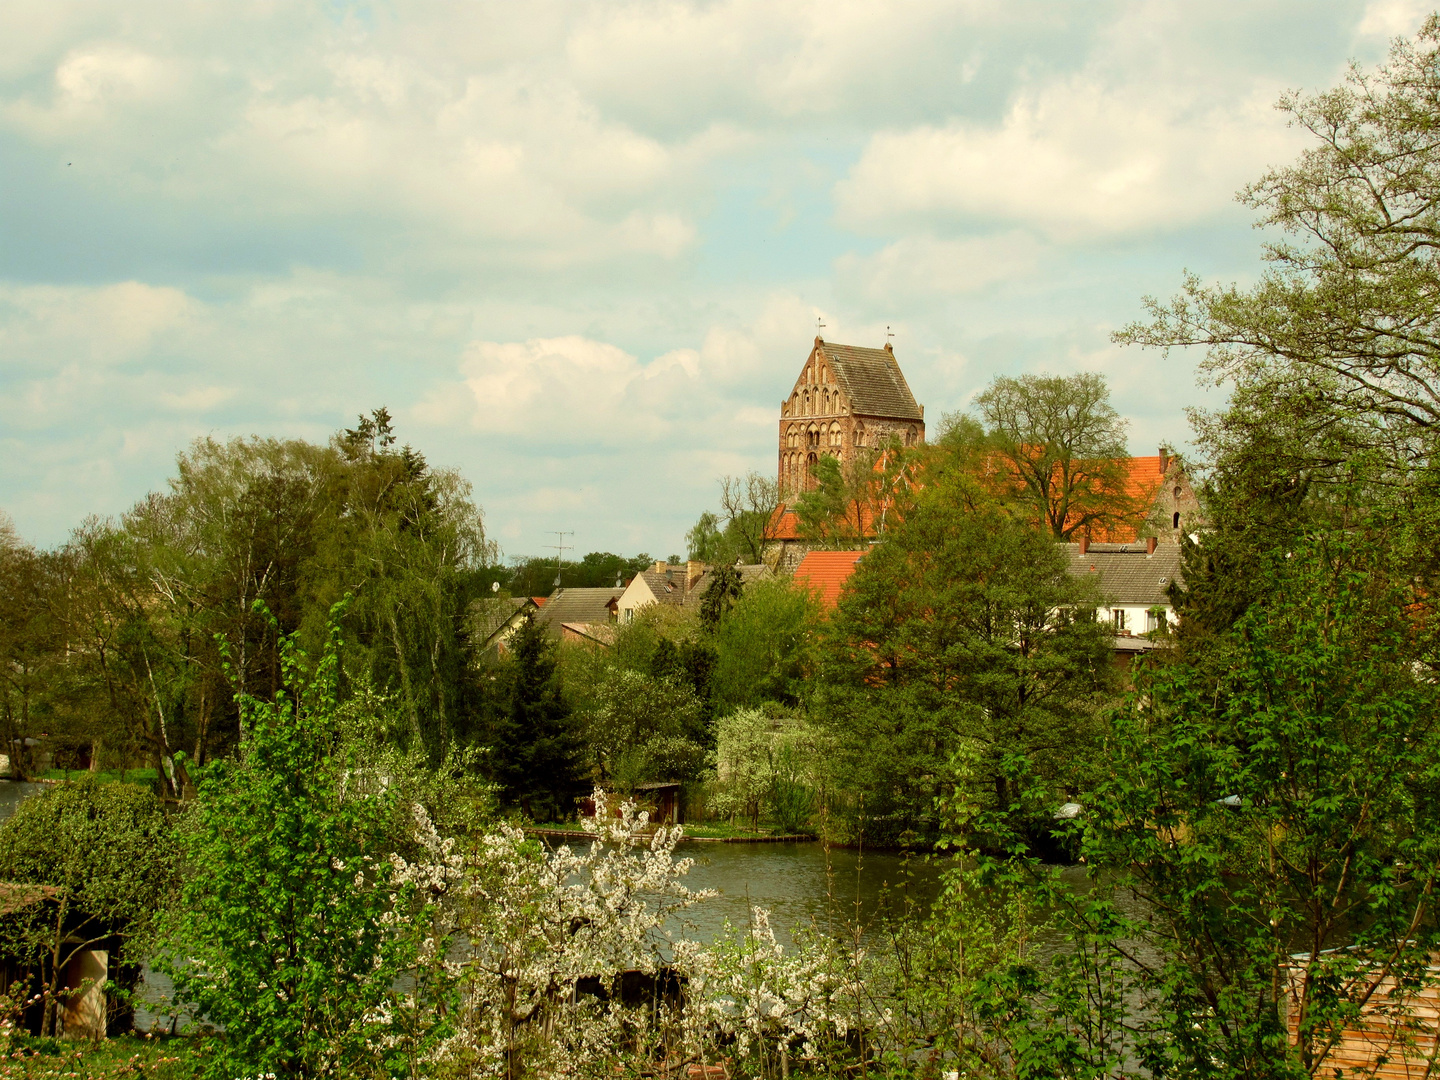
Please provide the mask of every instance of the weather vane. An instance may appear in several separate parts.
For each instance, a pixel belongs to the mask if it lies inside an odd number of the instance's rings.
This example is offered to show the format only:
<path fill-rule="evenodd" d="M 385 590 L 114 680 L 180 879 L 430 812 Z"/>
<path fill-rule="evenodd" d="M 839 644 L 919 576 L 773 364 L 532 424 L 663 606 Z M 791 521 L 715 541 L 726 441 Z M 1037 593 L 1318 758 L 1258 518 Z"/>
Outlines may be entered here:
<path fill-rule="evenodd" d="M 819 331 L 827 325 L 821 320 L 821 318 L 817 316 L 817 336 L 819 336 Z"/>
<path fill-rule="evenodd" d="M 886 338 L 887 342 L 892 339 L 893 339 L 894 335 L 891 331 L 891 327 L 887 323 L 886 334 Z"/>

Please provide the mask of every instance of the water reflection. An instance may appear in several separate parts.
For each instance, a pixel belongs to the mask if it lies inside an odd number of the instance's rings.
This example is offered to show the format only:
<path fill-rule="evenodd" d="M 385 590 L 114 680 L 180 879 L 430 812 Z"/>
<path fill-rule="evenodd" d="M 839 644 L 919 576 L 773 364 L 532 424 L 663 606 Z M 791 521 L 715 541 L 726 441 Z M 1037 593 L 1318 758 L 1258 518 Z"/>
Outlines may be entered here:
<path fill-rule="evenodd" d="M 818 842 L 781 844 L 682 843 L 676 854 L 696 861 L 685 883 L 692 889 L 716 889 L 719 895 L 689 910 L 686 936 L 707 943 L 718 937 L 726 920 L 735 928 L 749 925 L 751 905 L 768 908 L 779 940 L 788 947 L 795 927 L 812 926 L 825 933 L 847 936 L 857 923 L 868 935 L 886 918 L 902 912 L 909 903 L 926 912 L 940 889 L 940 875 L 952 861 L 825 847 Z"/>
<path fill-rule="evenodd" d="M 4 821 L 13 815 L 21 802 L 25 799 L 46 790 L 50 785 L 28 782 L 0 780 L 0 821 Z"/>

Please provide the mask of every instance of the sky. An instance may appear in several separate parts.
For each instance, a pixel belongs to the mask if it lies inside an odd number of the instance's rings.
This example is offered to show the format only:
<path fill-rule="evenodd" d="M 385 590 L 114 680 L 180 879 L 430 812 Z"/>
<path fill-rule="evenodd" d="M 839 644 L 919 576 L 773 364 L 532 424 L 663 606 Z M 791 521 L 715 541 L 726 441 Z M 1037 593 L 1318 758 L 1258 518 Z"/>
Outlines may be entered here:
<path fill-rule="evenodd" d="M 826 340 L 893 349 L 930 423 L 961 409 L 997 374 L 1102 372 L 1138 454 L 1189 440 L 1186 407 L 1222 404 L 1225 391 L 1197 383 L 1196 357 L 1117 348 L 1110 333 L 1142 315 L 1142 297 L 1175 293 L 1185 271 L 1241 285 L 1258 275 L 1260 238 L 1234 192 L 1306 146 L 1273 105 L 1285 90 L 1324 90 L 1419 27 L 1427 6 L 1407 0 L 1113 0 L 574 0 L 381 2 L 44 0 L 0 6 L 0 504 L 29 542 L 55 546 L 88 515 L 117 515 L 165 483 L 191 440 L 253 434 L 320 441 L 384 404 L 402 440 L 466 476 L 505 555 L 544 554 L 560 529 L 576 551 L 684 553 L 683 533 L 717 501 L 721 476 L 775 469 L 777 416 L 823 321 Z"/>

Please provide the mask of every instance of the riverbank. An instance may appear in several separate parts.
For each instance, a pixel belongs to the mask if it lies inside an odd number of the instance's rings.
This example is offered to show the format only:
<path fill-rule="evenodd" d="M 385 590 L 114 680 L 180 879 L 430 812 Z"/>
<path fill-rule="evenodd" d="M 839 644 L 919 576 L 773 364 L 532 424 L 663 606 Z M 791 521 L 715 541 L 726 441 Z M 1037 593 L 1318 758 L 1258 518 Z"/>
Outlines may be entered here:
<path fill-rule="evenodd" d="M 814 836 L 798 834 L 759 836 L 738 835 L 734 836 L 705 836 L 685 834 L 681 841 L 685 843 L 725 843 L 729 844 L 764 843 L 789 843 L 818 842 Z M 549 839 L 564 840 L 595 840 L 595 834 L 577 829 L 566 829 L 536 826 L 524 828 L 526 834 Z M 653 829 L 637 835 L 646 836 L 653 836 Z"/>

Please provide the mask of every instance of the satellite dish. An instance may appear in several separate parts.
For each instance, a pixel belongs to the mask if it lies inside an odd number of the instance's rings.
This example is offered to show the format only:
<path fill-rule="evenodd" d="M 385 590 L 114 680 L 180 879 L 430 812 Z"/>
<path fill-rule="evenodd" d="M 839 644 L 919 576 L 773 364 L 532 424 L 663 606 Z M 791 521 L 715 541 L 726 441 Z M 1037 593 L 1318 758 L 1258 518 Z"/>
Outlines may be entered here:
<path fill-rule="evenodd" d="M 500 588 L 500 584 L 497 579 L 497 581 L 492 582 L 491 589 L 492 593 L 498 592 Z"/>

